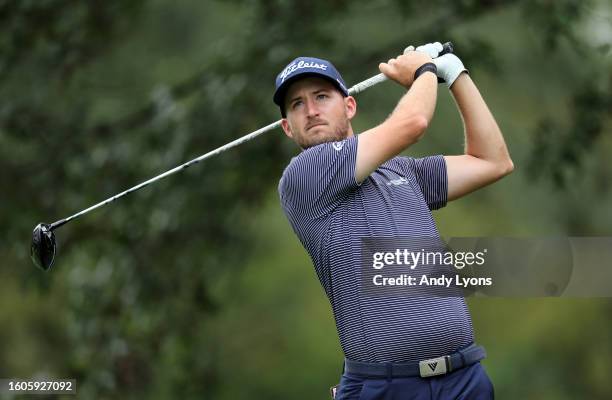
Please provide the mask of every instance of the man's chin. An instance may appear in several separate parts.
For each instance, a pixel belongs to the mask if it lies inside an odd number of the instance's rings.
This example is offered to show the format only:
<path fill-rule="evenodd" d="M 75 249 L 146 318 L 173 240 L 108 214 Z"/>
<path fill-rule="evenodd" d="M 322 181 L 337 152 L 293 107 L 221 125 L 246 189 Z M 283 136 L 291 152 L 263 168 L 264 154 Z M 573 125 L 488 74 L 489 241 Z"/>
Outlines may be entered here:
<path fill-rule="evenodd" d="M 340 141 L 345 139 L 345 137 L 322 137 L 322 138 L 314 140 L 309 141 L 308 143 L 304 143 L 302 146 L 303 149 L 305 149 L 316 146 L 321 144 Z"/>
<path fill-rule="evenodd" d="M 329 133 L 325 134 L 320 134 L 315 137 L 311 137 L 309 141 L 301 144 L 301 148 L 305 149 L 316 146 L 321 144 L 340 141 L 346 139 L 348 135 L 344 135 L 337 133 L 333 134 Z"/>

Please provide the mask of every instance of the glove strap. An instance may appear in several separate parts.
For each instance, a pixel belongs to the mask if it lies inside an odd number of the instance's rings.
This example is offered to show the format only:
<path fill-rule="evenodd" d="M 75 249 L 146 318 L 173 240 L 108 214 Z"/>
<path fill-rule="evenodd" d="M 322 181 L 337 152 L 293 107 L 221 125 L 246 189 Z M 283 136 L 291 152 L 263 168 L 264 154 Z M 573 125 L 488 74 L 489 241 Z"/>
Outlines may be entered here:
<path fill-rule="evenodd" d="M 414 82 L 421 75 L 426 72 L 433 72 L 435 76 L 437 73 L 437 68 L 435 64 L 431 62 L 429 62 L 424 64 L 417 69 L 416 70 L 414 74 Z"/>

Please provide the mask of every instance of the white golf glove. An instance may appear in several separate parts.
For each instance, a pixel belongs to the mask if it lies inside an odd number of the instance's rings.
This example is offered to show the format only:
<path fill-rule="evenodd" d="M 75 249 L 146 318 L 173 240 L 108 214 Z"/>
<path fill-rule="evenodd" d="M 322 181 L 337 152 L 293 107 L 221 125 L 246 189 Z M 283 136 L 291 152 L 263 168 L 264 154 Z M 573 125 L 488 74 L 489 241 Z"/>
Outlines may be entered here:
<path fill-rule="evenodd" d="M 415 47 L 411 45 L 404 50 L 404 54 L 410 51 L 419 51 L 424 52 L 432 58 L 436 58 L 443 49 L 443 45 L 439 42 L 435 42 L 419 46 L 415 49 Z"/>
<path fill-rule="evenodd" d="M 437 76 L 445 82 L 450 89 L 452 85 L 462 72 L 467 71 L 460 59 L 455 55 L 451 53 L 433 59 L 433 63 L 437 66 Z"/>

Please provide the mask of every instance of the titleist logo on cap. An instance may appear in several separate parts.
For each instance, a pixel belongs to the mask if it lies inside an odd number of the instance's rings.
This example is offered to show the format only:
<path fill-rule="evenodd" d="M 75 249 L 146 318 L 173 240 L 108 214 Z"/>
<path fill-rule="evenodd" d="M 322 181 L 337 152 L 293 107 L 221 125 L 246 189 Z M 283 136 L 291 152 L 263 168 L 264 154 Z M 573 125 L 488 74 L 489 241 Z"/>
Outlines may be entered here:
<path fill-rule="evenodd" d="M 323 70 L 327 70 L 328 65 L 324 64 L 320 64 L 315 62 L 311 62 L 299 61 L 298 63 L 294 63 L 285 68 L 285 70 L 280 74 L 281 79 L 282 83 L 290 74 L 299 69 L 310 68 L 314 68 Z"/>

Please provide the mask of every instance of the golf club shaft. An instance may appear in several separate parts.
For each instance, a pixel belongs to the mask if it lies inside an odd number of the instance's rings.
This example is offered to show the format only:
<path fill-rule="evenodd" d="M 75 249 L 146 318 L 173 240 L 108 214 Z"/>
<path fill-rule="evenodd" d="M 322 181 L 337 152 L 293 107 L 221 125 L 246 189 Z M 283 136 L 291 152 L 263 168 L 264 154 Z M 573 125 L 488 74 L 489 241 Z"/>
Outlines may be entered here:
<path fill-rule="evenodd" d="M 51 230 L 55 229 L 76 218 L 116 200 L 126 195 L 136 191 L 154 182 L 162 179 L 175 173 L 185 169 L 204 160 L 252 139 L 264 133 L 274 129 L 280 126 L 281 120 L 275 122 L 246 135 L 198 157 L 163 173 L 141 183 L 114 196 L 98 203 L 69 217 L 55 222 L 50 225 Z"/>
<path fill-rule="evenodd" d="M 194 159 L 165 172 L 122 192 L 79 212 L 69 217 L 56 221 L 49 226 L 50 231 L 60 227 L 68 222 L 140 189 L 148 185 L 171 175 L 185 169 L 206 159 L 221 153 L 243 143 L 253 139 L 262 134 L 277 128 L 281 125 L 281 119 L 275 122 L 215 149 Z M 349 95 L 357 94 L 388 79 L 384 74 L 380 73 L 357 84 L 349 89 Z M 452 44 L 448 42 L 443 45 L 443 49 L 440 55 L 453 52 Z"/>

